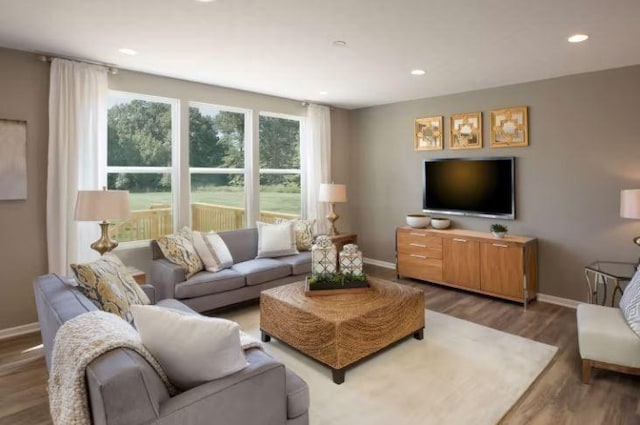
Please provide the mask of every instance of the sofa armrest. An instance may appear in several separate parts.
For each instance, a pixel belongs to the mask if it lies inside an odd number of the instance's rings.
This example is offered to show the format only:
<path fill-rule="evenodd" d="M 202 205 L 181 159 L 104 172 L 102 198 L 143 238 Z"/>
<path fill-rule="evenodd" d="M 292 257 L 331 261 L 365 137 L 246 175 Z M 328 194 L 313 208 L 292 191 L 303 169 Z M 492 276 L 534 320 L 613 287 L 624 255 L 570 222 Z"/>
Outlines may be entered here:
<path fill-rule="evenodd" d="M 156 299 L 156 291 L 154 286 L 150 284 L 143 284 L 138 286 L 140 286 L 140 287 L 147 296 L 149 298 L 150 302 L 152 305 L 156 304 L 157 300 Z"/>
<path fill-rule="evenodd" d="M 108 352 L 98 357 L 87 366 L 86 372 L 87 386 L 93 425 L 129 425 L 146 424 L 158 418 L 161 403 L 169 399 L 169 394 L 163 382 L 146 360 L 137 353 L 128 349 L 120 348 Z"/>
<path fill-rule="evenodd" d="M 165 259 L 160 259 L 151 261 L 150 276 L 150 283 L 155 287 L 156 293 L 156 302 L 163 299 L 173 299 L 175 296 L 175 285 L 186 280 L 185 272 L 183 268 Z"/>
<path fill-rule="evenodd" d="M 284 365 L 278 362 L 260 350 L 247 351 L 249 366 L 238 372 L 223 378 L 205 383 L 171 398 L 160 405 L 160 417 L 157 423 L 165 425 L 176 424 L 209 425 L 215 417 L 215 423 L 228 425 L 265 424 L 285 424 L 287 420 L 286 374 Z"/>

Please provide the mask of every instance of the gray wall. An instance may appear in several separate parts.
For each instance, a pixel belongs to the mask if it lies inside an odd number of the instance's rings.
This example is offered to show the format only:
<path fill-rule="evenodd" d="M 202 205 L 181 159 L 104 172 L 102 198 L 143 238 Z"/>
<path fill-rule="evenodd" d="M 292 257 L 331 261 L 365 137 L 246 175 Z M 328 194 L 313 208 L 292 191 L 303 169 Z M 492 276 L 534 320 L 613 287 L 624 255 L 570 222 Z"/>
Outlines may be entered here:
<path fill-rule="evenodd" d="M 26 201 L 0 201 L 0 330 L 37 321 L 33 294 L 32 283 L 33 277 L 47 272 L 46 227 L 46 191 L 47 169 L 49 65 L 38 61 L 35 55 L 6 49 L 0 49 L 0 118 L 27 121 L 27 154 L 28 192 Z"/>
<path fill-rule="evenodd" d="M 406 213 L 420 211 L 422 203 L 421 172 L 422 161 L 427 158 L 504 156 L 517 156 L 517 221 L 506 221 L 511 233 L 535 236 L 539 241 L 540 293 L 579 300 L 586 300 L 583 267 L 597 259 L 637 261 L 640 249 L 632 243 L 632 237 L 640 234 L 640 221 L 621 219 L 619 215 L 619 190 L 627 188 L 640 188 L 640 137 L 634 128 L 640 119 L 640 66 L 630 67 L 434 98 L 429 98 L 351 111 L 350 186 L 349 210 L 365 257 L 390 262 L 394 262 L 394 228 L 403 224 Z M 493 149 L 488 147 L 490 110 L 521 105 L 529 106 L 530 147 L 523 148 Z M 449 151 L 449 118 L 453 113 L 483 111 L 484 146 L 482 150 Z M 413 150 L 413 119 L 434 115 L 445 115 L 445 151 L 417 152 Z M 454 227 L 487 231 L 492 219 L 452 217 Z"/>

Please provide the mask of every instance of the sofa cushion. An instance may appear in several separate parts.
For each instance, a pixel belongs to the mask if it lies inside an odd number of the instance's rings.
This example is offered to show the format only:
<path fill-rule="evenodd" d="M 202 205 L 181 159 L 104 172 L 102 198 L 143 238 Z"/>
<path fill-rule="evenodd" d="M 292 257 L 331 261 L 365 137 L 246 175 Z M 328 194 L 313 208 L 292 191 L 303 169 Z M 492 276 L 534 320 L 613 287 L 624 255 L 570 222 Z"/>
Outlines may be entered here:
<path fill-rule="evenodd" d="M 208 271 L 213 272 L 217 272 L 223 269 L 229 268 L 233 263 L 233 259 L 225 243 L 216 232 L 205 233 L 196 231 L 197 232 L 193 232 L 193 244 L 196 251 L 204 264 L 204 268 Z"/>
<path fill-rule="evenodd" d="M 276 218 L 274 222 L 276 225 L 290 221 L 293 223 L 296 245 L 298 251 L 307 251 L 311 250 L 313 242 L 314 228 L 316 220 L 315 219 L 311 220 L 298 219 L 288 220 L 280 218 Z"/>
<path fill-rule="evenodd" d="M 619 306 L 630 328 L 640 337 L 640 269 L 634 275 L 631 281 L 627 286 L 619 302 Z"/>
<path fill-rule="evenodd" d="M 579 304 L 577 310 L 577 317 L 579 348 L 581 358 L 636 368 L 640 367 L 640 339 L 627 324 L 623 315 L 619 308 L 588 304 Z"/>
<path fill-rule="evenodd" d="M 265 258 L 278 257 L 296 254 L 299 252 L 296 247 L 295 234 L 292 222 L 288 222 L 279 224 L 274 224 L 257 222 L 258 234 L 258 250 L 256 258 Z"/>
<path fill-rule="evenodd" d="M 221 232 L 218 233 L 219 235 L 225 243 L 232 256 L 234 264 L 253 259 L 256 258 L 258 246 L 258 234 L 256 228 L 251 228 L 249 229 L 244 229 Z"/>
<path fill-rule="evenodd" d="M 300 252 L 299 254 L 290 256 L 280 257 L 275 260 L 288 264 L 291 268 L 293 275 L 298 275 L 310 273 L 311 269 L 311 252 Z"/>
<path fill-rule="evenodd" d="M 161 307 L 178 311 L 187 314 L 199 314 L 194 310 L 189 307 L 183 303 L 175 299 L 163 299 L 154 305 Z"/>
<path fill-rule="evenodd" d="M 255 285 L 280 278 L 288 276 L 291 274 L 291 267 L 287 264 L 274 259 L 264 258 L 245 261 L 234 265 L 231 269 L 246 277 L 246 284 L 249 286 Z"/>
<path fill-rule="evenodd" d="M 225 269 L 215 273 L 204 271 L 197 273 L 185 281 L 175 285 L 175 297 L 179 299 L 191 298 L 233 290 L 245 286 L 245 276 L 237 271 L 229 269 Z"/>
<path fill-rule="evenodd" d="M 76 276 L 81 292 L 90 299 L 98 303 L 102 310 L 115 314 L 126 320 L 131 322 L 130 306 L 134 304 L 149 304 L 150 300 L 135 281 L 119 258 L 113 254 L 108 254 L 93 262 L 82 264 L 71 264 L 71 268 Z"/>
<path fill-rule="evenodd" d="M 189 389 L 208 381 L 218 379 L 236 372 L 248 366 L 240 341 L 240 329 L 238 324 L 229 320 L 189 314 L 155 306 L 145 306 L 133 305 L 132 311 L 138 331 L 144 345 L 158 361 L 172 383 L 182 389 Z"/>
<path fill-rule="evenodd" d="M 184 269 L 187 279 L 204 268 L 204 266 L 193 245 L 193 237 L 190 228 L 184 228 L 176 234 L 160 236 L 156 241 L 164 256 L 168 260 Z"/>

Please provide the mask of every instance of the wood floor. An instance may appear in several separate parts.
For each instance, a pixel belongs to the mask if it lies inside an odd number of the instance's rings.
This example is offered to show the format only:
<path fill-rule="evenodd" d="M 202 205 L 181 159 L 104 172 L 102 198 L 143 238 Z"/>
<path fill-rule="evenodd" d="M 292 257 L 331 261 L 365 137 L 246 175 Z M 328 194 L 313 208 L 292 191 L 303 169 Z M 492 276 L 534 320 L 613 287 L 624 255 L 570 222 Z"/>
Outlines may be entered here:
<path fill-rule="evenodd" d="M 608 424 L 640 424 L 640 378 L 601 370 L 595 370 L 590 386 L 582 384 L 577 342 L 575 310 L 550 304 L 533 302 L 525 313 L 520 305 L 403 278 L 402 282 L 424 290 L 427 308 L 486 326 L 559 347 L 558 354 L 553 362 L 503 420 L 500 424 L 560 424 L 567 425 Z M 46 388 L 47 373 L 41 349 L 35 348 L 41 343 L 39 335 L 30 335 L 0 342 L 0 425 L 50 424 Z M 395 271 L 374 267 L 367 267 L 367 273 L 391 280 L 395 279 Z"/>

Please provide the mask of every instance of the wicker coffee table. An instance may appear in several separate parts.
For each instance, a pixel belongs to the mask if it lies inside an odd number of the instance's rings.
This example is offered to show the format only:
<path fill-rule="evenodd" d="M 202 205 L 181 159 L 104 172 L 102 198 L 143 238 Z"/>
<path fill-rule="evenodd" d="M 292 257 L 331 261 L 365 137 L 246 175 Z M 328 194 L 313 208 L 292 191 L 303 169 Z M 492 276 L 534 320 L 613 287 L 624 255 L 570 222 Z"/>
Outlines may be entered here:
<path fill-rule="evenodd" d="M 372 289 L 364 293 L 345 294 L 316 297 L 308 297 L 304 296 L 305 282 L 299 282 L 262 291 L 260 299 L 260 325 L 263 341 L 268 342 L 272 336 L 331 368 L 334 382 L 339 385 L 344 382 L 346 368 L 358 361 L 410 335 L 421 341 L 425 324 L 424 296 L 422 290 L 379 279 L 368 278 Z"/>

